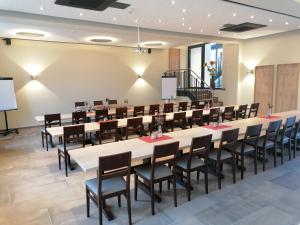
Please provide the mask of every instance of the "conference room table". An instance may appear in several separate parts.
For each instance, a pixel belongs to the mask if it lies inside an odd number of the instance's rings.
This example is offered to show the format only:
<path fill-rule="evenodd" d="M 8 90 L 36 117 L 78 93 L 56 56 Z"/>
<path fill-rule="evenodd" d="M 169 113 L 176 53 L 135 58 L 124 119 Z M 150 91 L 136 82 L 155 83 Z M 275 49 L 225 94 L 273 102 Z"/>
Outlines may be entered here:
<path fill-rule="evenodd" d="M 128 111 L 128 117 L 133 117 L 134 106 L 128 105 L 121 105 L 115 106 L 117 105 L 111 105 L 113 106 L 109 106 L 108 115 L 110 116 L 114 116 L 116 113 L 116 108 L 118 107 L 122 107 L 126 106 L 128 108 L 127 113 Z M 71 121 L 72 117 L 72 113 L 64 113 L 66 114 L 61 114 L 61 120 L 65 122 L 70 121 Z M 37 122 L 44 122 L 44 116 L 39 115 L 34 117 Z M 95 110 L 91 110 L 90 112 L 87 112 L 87 117 L 90 118 L 94 118 L 95 116 Z M 174 103 L 174 112 L 178 111 L 178 104 Z M 148 114 L 149 112 L 149 106 L 145 106 L 145 114 Z M 222 112 L 224 111 L 225 107 L 226 106 L 222 106 L 218 107 L 210 107 L 213 108 L 220 108 Z M 238 110 L 239 105 L 231 105 L 235 107 L 234 109 L 235 111 Z M 204 115 L 208 115 L 209 114 L 209 110 L 204 110 Z M 160 110 L 162 113 L 163 109 L 163 104 L 160 104 Z M 190 106 L 187 107 L 190 108 Z M 186 110 L 189 111 L 191 110 Z"/>
<path fill-rule="evenodd" d="M 226 122 L 217 126 L 210 125 L 171 132 L 164 134 L 169 138 L 166 140 L 152 140 L 152 142 L 147 141 L 143 138 L 135 138 L 127 140 L 82 148 L 69 151 L 70 158 L 75 161 L 83 171 L 96 171 L 98 168 L 98 158 L 101 157 L 131 151 L 132 153 L 132 162 L 142 160 L 148 160 L 152 157 L 153 151 L 155 145 L 165 144 L 177 141 L 179 141 L 179 148 L 182 150 L 189 148 L 191 144 L 192 138 L 205 135 L 212 134 L 212 141 L 215 142 L 220 140 L 223 131 L 232 129 L 239 128 L 239 134 L 240 136 L 244 135 L 248 126 L 252 125 L 261 124 L 263 125 L 262 130 L 266 130 L 270 121 L 281 120 L 284 124 L 287 117 L 296 116 L 298 121 L 300 117 L 300 111 L 287 111 L 289 112 L 278 113 L 271 116 L 256 117 Z M 112 212 L 109 208 L 105 207 L 104 212 L 109 221 L 115 218 Z M 155 193 L 155 200 L 159 202 L 162 199 Z M 147 194 L 149 194 L 149 190 L 143 188 L 143 191 Z M 264 135 L 265 131 L 260 134 Z"/>

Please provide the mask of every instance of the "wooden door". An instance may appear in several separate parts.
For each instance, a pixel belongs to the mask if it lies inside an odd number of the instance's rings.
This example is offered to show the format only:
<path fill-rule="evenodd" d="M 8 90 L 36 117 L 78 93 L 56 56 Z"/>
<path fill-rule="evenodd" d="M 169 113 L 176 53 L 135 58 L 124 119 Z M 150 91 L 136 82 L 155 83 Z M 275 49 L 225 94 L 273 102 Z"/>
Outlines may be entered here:
<path fill-rule="evenodd" d="M 276 112 L 282 112 L 292 110 L 297 110 L 298 95 L 299 73 L 300 64 L 282 64 L 277 66 L 277 71 L 276 92 Z"/>
<path fill-rule="evenodd" d="M 180 81 L 180 72 L 179 74 L 180 66 L 180 49 L 174 48 L 170 48 L 169 51 L 169 70 L 175 71 L 179 71 L 175 74 L 177 78 L 177 85 L 179 85 Z"/>
<path fill-rule="evenodd" d="M 260 103 L 258 115 L 263 115 L 267 114 L 268 108 L 268 104 L 272 104 L 273 100 L 273 92 L 274 72 L 274 65 L 269 65 L 265 66 L 257 66 L 255 69 L 255 78 L 254 97 L 254 101 L 258 103 Z"/>

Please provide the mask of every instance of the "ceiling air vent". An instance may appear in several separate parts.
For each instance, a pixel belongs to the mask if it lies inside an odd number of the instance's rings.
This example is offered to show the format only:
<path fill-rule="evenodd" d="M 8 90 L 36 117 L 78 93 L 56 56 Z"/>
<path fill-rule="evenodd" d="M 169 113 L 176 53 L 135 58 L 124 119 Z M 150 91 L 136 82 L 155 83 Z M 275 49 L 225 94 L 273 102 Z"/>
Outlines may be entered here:
<path fill-rule="evenodd" d="M 118 2 L 118 0 L 56 0 L 55 3 L 55 4 L 72 7 L 86 9 L 90 10 L 103 11 L 107 9 L 109 7 L 121 9 L 125 9 L 130 6 L 129 4 Z"/>
<path fill-rule="evenodd" d="M 225 24 L 220 30 L 222 31 L 231 32 L 235 32 L 239 33 L 253 30 L 258 29 L 264 27 L 266 27 L 266 25 L 251 23 L 247 22 L 247 23 L 238 24 L 238 25 L 229 24 Z"/>

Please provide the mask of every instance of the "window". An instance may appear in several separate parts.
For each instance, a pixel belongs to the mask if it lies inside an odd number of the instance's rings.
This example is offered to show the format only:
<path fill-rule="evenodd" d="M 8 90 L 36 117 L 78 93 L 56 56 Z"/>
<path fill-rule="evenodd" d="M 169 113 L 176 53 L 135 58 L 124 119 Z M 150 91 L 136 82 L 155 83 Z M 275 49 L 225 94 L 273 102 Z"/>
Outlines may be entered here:
<path fill-rule="evenodd" d="M 215 88 L 222 88 L 222 82 L 223 78 L 222 74 L 223 58 L 223 45 L 221 44 L 211 43 L 209 44 L 204 44 L 192 46 L 189 46 L 189 51 L 188 58 L 189 68 L 197 74 L 197 76 L 201 78 L 204 82 L 202 82 L 202 87 L 210 87 L 210 77 L 209 73 L 206 68 L 202 67 L 206 61 L 208 63 L 213 60 L 216 64 L 216 68 L 217 70 L 215 78 Z"/>

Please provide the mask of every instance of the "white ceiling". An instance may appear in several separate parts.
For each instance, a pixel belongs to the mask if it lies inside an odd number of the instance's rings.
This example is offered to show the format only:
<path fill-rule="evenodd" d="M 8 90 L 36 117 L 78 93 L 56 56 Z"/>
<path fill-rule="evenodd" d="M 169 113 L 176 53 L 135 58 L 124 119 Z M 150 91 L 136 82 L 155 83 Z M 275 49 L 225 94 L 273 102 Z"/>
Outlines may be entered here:
<path fill-rule="evenodd" d="M 3 37 L 15 37 L 12 32 L 19 29 L 26 29 L 41 30 L 49 34 L 46 40 L 76 42 L 85 42 L 86 37 L 95 36 L 105 36 L 117 38 L 114 45 L 133 45 L 136 41 L 136 35 L 134 27 L 138 26 L 148 29 L 142 32 L 142 38 L 145 41 L 165 41 L 169 46 L 173 46 L 210 40 L 211 41 L 219 40 L 223 38 L 245 39 L 262 36 L 299 29 L 300 23 L 299 19 L 287 16 L 217 0 L 175 0 L 174 6 L 171 0 L 119 0 L 132 5 L 125 10 L 109 8 L 103 12 L 93 11 L 54 5 L 55 0 L 0 0 L 0 10 L 14 11 L 19 13 L 12 13 L 0 12 L 0 35 Z M 300 4 L 294 0 L 236 0 L 239 2 L 297 16 L 300 15 Z M 225 32 L 218 33 L 223 24 L 229 23 L 234 24 L 244 23 L 242 22 L 252 22 L 267 25 L 267 27 L 252 31 L 236 34 Z M 34 14 L 39 16 L 27 15 L 22 13 Z M 157 32 L 159 31 L 170 31 L 168 32 Z M 209 37 L 203 35 L 215 36 Z M 186 10 L 185 14 L 182 9 Z M 44 17 L 49 16 L 56 18 Z M 268 21 L 272 18 L 272 22 Z M 98 22 L 99 24 L 91 22 Z"/>

